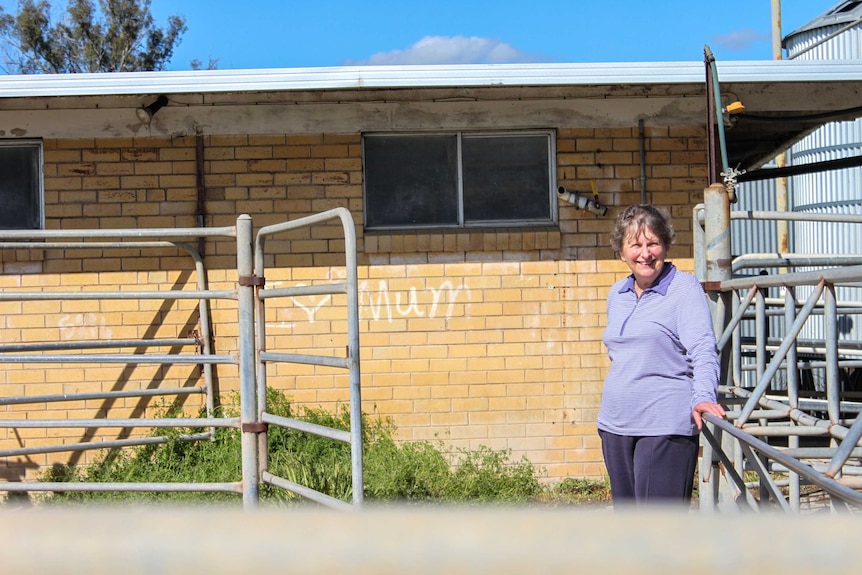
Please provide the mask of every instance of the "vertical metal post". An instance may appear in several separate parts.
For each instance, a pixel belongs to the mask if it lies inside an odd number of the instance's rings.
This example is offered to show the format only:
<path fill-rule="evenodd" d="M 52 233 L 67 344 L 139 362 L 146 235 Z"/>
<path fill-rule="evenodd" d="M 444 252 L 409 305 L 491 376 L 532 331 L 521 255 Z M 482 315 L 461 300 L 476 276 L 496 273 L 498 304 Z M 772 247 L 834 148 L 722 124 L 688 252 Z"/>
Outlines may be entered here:
<path fill-rule="evenodd" d="M 710 442 L 701 442 L 701 463 L 699 472 L 700 484 L 698 489 L 700 509 L 704 511 L 714 511 L 717 498 L 720 479 L 719 475 L 713 467 L 715 459 L 714 448 Z M 705 226 L 706 214 L 706 205 L 700 203 L 694 207 L 692 225 L 693 237 L 694 274 L 702 282 L 707 282 L 708 278 L 707 269 L 707 250 Z M 724 326 L 722 321 L 718 319 L 724 317 L 723 303 L 715 291 L 708 291 L 709 305 L 714 321 L 714 329 L 717 335 L 723 333 Z M 707 423 L 713 435 L 720 441 L 722 436 L 722 431 Z"/>
<path fill-rule="evenodd" d="M 701 511 L 714 511 L 715 507 L 715 502 L 717 495 L 715 491 L 718 481 L 715 475 L 712 463 L 715 457 L 713 448 L 711 443 L 701 441 L 701 463 L 698 476 L 699 480 L 698 490 L 699 502 L 699 507 Z M 710 423 L 705 423 L 709 430 L 715 435 L 713 427 Z"/>
<path fill-rule="evenodd" d="M 830 424 L 835 425 L 840 422 L 840 374 L 838 364 L 838 340 L 837 317 L 837 304 L 834 284 L 827 283 L 823 292 L 824 306 L 824 337 L 826 349 L 825 358 L 826 368 L 825 368 L 827 411 Z M 841 443 L 832 435 L 829 445 L 834 448 L 840 447 Z M 835 509 L 835 502 L 831 501 L 831 507 Z M 839 471 L 835 476 L 841 476 Z"/>
<path fill-rule="evenodd" d="M 771 0 L 772 36 L 772 51 L 774 60 L 783 60 L 782 39 L 781 4 L 780 0 Z M 775 178 L 775 210 L 781 212 L 786 212 L 788 208 L 787 177 Z M 777 247 L 778 253 L 787 253 L 789 249 L 789 223 L 785 220 L 776 221 Z M 776 169 L 785 168 L 787 155 L 785 151 L 774 158 Z"/>
<path fill-rule="evenodd" d="M 825 365 L 827 410 L 830 423 L 835 424 L 839 423 L 840 417 L 840 386 L 838 362 L 838 340 L 837 317 L 837 306 L 834 283 L 827 283 L 823 292 L 824 306 L 824 337 L 826 350 L 825 359 Z M 833 437 L 833 446 L 837 445 Z"/>
<path fill-rule="evenodd" d="M 714 83 L 711 62 L 714 58 L 709 48 L 704 46 L 704 54 L 706 85 L 706 114 L 707 140 L 707 156 L 708 166 L 707 180 L 708 184 L 713 184 L 721 181 L 721 173 L 724 168 L 720 154 L 718 124 L 722 121 L 721 114 L 716 114 L 716 105 L 715 100 L 716 92 L 713 88 Z M 720 100 L 718 105 L 720 109 Z"/>
<path fill-rule="evenodd" d="M 350 213 L 345 210 L 342 219 L 345 237 L 348 320 L 348 343 L 347 358 L 350 381 L 350 403 L 353 504 L 360 507 L 364 501 L 364 483 L 362 431 L 362 415 L 360 374 L 358 278 L 355 228 Z"/>
<path fill-rule="evenodd" d="M 731 243 L 730 232 L 730 200 L 725 185 L 714 183 L 704 190 L 704 244 L 706 281 L 712 285 L 732 278 Z M 723 333 L 725 327 L 729 322 L 732 308 L 731 293 L 712 288 L 708 293 L 714 314 L 714 328 L 716 333 Z M 711 510 L 715 505 L 714 501 L 707 502 L 704 498 L 717 496 L 719 507 L 736 507 L 732 486 L 722 481 L 718 486 L 714 486 L 701 496 L 701 504 Z M 731 349 L 726 345 L 720 352 L 721 373 L 725 375 L 725 379 L 732 378 L 730 367 Z M 722 447 L 726 453 L 732 452 L 732 443 Z M 722 444 L 733 440 L 722 435 Z M 712 462 L 704 457 L 703 461 Z"/>
<path fill-rule="evenodd" d="M 766 289 L 759 288 L 755 296 L 755 307 L 756 359 L 756 373 L 757 381 L 760 381 L 766 369 L 768 359 L 767 345 L 767 322 L 765 296 L 766 296 Z M 760 486 L 760 501 L 764 501 L 768 500 L 769 494 L 766 483 L 761 477 Z M 768 420 L 764 419 L 759 422 L 763 426 L 768 425 Z M 768 465 L 768 461 L 763 461 L 763 465 Z"/>
<path fill-rule="evenodd" d="M 709 71 L 707 90 L 712 90 L 712 103 L 714 108 L 713 112 L 715 116 L 715 128 L 717 129 L 718 141 L 721 163 L 723 169 L 724 181 L 727 181 L 730 176 L 730 166 L 728 160 L 724 122 L 723 106 L 721 100 L 720 86 L 715 58 L 710 49 L 705 46 L 705 56 Z M 726 188 L 726 191 L 731 192 L 732 190 Z"/>
<path fill-rule="evenodd" d="M 239 357 L 241 440 L 242 456 L 243 502 L 244 508 L 256 508 L 259 502 L 259 478 L 257 432 L 260 425 L 256 397 L 254 312 L 254 286 L 251 280 L 253 273 L 253 245 L 252 222 L 250 215 L 244 214 L 237 218 L 238 325 L 239 331 L 238 337 Z"/>
<path fill-rule="evenodd" d="M 788 351 L 785 361 L 786 371 L 788 405 L 791 410 L 798 409 L 799 403 L 799 379 L 797 347 L 794 343 Z M 798 512 L 801 507 L 801 486 L 799 474 L 790 470 L 789 479 L 789 503 L 792 510 Z M 795 302 L 796 294 L 794 286 L 786 286 L 785 291 L 785 326 L 792 326 L 796 319 L 796 307 Z M 800 447 L 799 435 L 789 435 L 788 440 L 788 447 L 793 450 Z M 796 424 L 791 420 L 791 426 Z"/>
<path fill-rule="evenodd" d="M 721 184 L 712 184 L 704 190 L 704 234 L 705 266 L 706 281 L 712 285 L 732 278 L 731 239 L 730 234 L 730 202 L 726 188 Z M 708 293 L 714 312 L 714 327 L 717 334 L 723 333 L 724 327 L 729 323 L 732 304 L 729 292 L 713 289 Z M 730 376 L 729 364 L 730 350 L 726 347 L 721 353 L 721 366 L 726 378 Z"/>
<path fill-rule="evenodd" d="M 208 299 L 201 299 L 198 303 L 200 331 L 200 343 L 203 354 L 208 357 L 213 354 L 213 341 L 210 313 L 210 304 Z M 196 273 L 198 290 L 203 292 L 209 289 L 207 270 L 204 264 L 202 252 L 193 248 L 190 244 L 176 244 L 180 247 L 184 247 L 194 261 Z M 215 407 L 215 396 L 217 392 L 215 388 L 213 364 L 205 362 L 202 366 L 206 390 L 206 408 L 208 417 L 214 417 Z M 205 235 L 200 235 L 199 244 L 205 241 Z M 212 438 L 215 439 L 215 428 L 211 428 Z"/>
<path fill-rule="evenodd" d="M 268 410 L 267 385 L 267 363 L 259 358 L 261 353 L 267 350 L 266 325 L 266 308 L 265 299 L 261 297 L 259 291 L 255 291 L 255 354 L 257 379 L 256 384 L 257 405 L 258 419 Z M 265 281 L 266 272 L 265 267 L 265 251 L 266 235 L 258 234 L 255 239 L 254 256 L 254 272 L 260 281 Z M 265 430 L 258 434 L 258 458 L 259 470 L 261 474 L 269 470 L 268 430 Z"/>
<path fill-rule="evenodd" d="M 646 166 L 645 162 L 646 158 L 644 119 L 639 119 L 638 124 L 639 149 L 640 167 L 640 177 L 639 175 L 640 184 L 641 204 L 647 204 L 647 195 L 646 184 L 647 180 L 646 173 Z"/>
<path fill-rule="evenodd" d="M 765 371 L 767 362 L 767 331 L 766 326 L 767 322 L 765 296 L 765 292 L 764 288 L 759 288 L 755 296 L 755 322 L 756 344 L 756 380 L 760 381 Z"/>
<path fill-rule="evenodd" d="M 694 207 L 692 225 L 694 269 L 694 274 L 701 282 L 706 281 L 706 263 L 704 223 L 703 224 L 704 214 L 704 204 L 699 204 Z"/>
<path fill-rule="evenodd" d="M 315 293 L 345 294 L 347 301 L 347 350 L 343 363 L 335 357 L 278 353 L 266 351 L 266 299 L 311 293 L 299 287 L 259 289 L 254 294 L 256 319 L 257 351 L 255 356 L 257 379 L 257 423 L 259 471 L 262 482 L 281 486 L 310 499 L 341 509 L 345 503 L 308 487 L 291 482 L 269 473 L 265 423 L 304 430 L 288 420 L 267 412 L 267 377 L 266 366 L 268 362 L 296 362 L 314 365 L 338 366 L 349 369 L 350 405 L 350 432 L 329 429 L 334 435 L 324 433 L 325 427 L 312 432 L 339 441 L 350 443 L 352 464 L 352 493 L 353 507 L 360 507 L 364 499 L 364 480 L 362 454 L 362 411 L 360 387 L 360 353 L 358 275 L 355 225 L 351 213 L 345 208 L 335 208 L 322 213 L 279 224 L 261 227 L 257 234 L 254 246 L 255 283 L 262 286 L 265 279 L 264 272 L 266 260 L 265 243 L 268 235 L 308 226 L 338 217 L 343 224 L 346 260 L 346 283 L 316 286 Z"/>
<path fill-rule="evenodd" d="M 798 409 L 799 405 L 799 382 L 798 359 L 797 347 L 794 339 L 794 344 L 789 349 L 786 356 L 786 366 L 787 390 L 788 404 L 791 409 Z M 785 290 L 785 311 L 784 316 L 785 322 L 785 326 L 792 326 L 796 320 L 796 291 L 794 286 L 787 286 Z"/>
<path fill-rule="evenodd" d="M 724 186 L 720 184 L 712 184 L 704 190 L 705 220 L 704 219 L 707 281 L 718 282 L 731 279 L 732 273 L 730 230 L 730 203 L 728 195 Z"/>
<path fill-rule="evenodd" d="M 742 361 L 742 339 L 739 325 L 732 331 L 731 338 L 731 356 L 730 360 L 732 372 L 730 384 L 736 385 L 741 385 L 743 380 Z M 734 290 L 732 300 L 732 315 L 735 317 L 741 304 L 740 299 Z"/>

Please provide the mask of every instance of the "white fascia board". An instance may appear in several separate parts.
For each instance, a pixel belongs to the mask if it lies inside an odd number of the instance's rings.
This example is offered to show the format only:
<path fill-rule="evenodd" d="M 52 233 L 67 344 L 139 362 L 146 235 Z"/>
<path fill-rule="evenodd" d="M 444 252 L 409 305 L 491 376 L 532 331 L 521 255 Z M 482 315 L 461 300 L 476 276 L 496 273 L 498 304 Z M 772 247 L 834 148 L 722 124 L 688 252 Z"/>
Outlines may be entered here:
<path fill-rule="evenodd" d="M 422 66 L 363 66 L 275 69 L 217 70 L 173 72 L 146 72 L 0 76 L 0 98 L 239 92 L 342 90 L 459 87 L 655 84 L 697 84 L 705 81 L 705 64 L 701 62 L 623 63 L 446 65 Z M 717 63 L 719 79 L 722 83 L 856 81 L 862 80 L 862 62 L 857 60 L 817 61 L 767 61 L 730 61 Z"/>

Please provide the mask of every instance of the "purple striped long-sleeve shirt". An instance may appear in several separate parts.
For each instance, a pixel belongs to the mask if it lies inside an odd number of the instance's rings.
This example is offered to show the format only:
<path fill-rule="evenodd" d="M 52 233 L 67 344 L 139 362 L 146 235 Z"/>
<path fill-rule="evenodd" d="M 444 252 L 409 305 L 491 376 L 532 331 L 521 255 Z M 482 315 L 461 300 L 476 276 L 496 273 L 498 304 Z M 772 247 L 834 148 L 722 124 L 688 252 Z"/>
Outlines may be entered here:
<path fill-rule="evenodd" d="M 719 363 L 714 332 L 707 300 L 699 282 L 693 275 L 680 271 L 669 262 L 665 262 L 661 277 L 638 298 L 634 290 L 633 275 L 618 281 L 611 287 L 608 297 L 608 322 L 603 338 L 611 360 L 611 366 L 604 384 L 601 406 L 598 417 L 598 428 L 615 434 L 632 436 L 695 435 L 698 431 L 691 416 L 692 407 L 702 401 L 715 402 L 719 375 Z"/>

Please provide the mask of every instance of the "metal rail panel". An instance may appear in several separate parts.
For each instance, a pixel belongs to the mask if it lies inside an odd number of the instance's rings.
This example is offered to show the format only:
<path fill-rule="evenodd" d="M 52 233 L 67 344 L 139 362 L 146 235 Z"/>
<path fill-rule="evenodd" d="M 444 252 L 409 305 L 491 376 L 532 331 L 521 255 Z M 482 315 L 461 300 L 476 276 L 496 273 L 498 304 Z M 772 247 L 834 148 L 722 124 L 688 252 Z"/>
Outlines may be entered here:
<path fill-rule="evenodd" d="M 756 510 L 772 503 L 785 511 L 799 512 L 802 485 L 812 485 L 829 495 L 834 509 L 862 509 L 859 476 L 862 471 L 862 394 L 846 388 L 846 375 L 858 368 L 858 350 L 854 343 L 841 341 L 837 329 L 838 317 L 858 315 L 859 301 L 838 301 L 834 287 L 862 283 L 862 254 L 746 254 L 734 260 L 723 242 L 709 240 L 729 237 L 729 220 L 779 220 L 862 223 L 860 216 L 775 212 L 729 212 L 727 201 L 713 197 L 727 192 L 718 185 L 705 189 L 705 202 L 694 211 L 696 233 L 695 268 L 703 271 L 715 318 L 717 345 L 734 377 L 725 377 L 719 389 L 727 414 L 727 421 L 707 415 L 703 435 L 705 440 L 700 473 L 701 509 L 734 509 L 742 500 Z M 743 323 L 754 321 L 764 327 L 768 316 L 784 316 L 783 333 L 766 334 L 763 328 L 754 330 L 756 342 L 746 344 L 738 334 Z M 797 340 L 808 318 L 817 315 L 825 324 L 823 340 Z M 733 273 L 769 264 L 787 269 L 781 274 L 734 277 Z M 803 380 L 815 371 L 822 374 L 823 384 L 813 389 L 803 388 Z M 759 478 L 760 500 L 753 493 L 752 485 L 744 480 L 747 471 Z M 755 371 L 758 377 L 754 388 L 747 386 L 739 374 Z M 782 289 L 784 298 L 763 297 L 766 288 Z M 728 315 L 720 304 L 730 298 L 734 305 L 733 314 Z M 808 295 L 804 302 L 796 299 L 796 289 L 804 286 Z M 812 271 L 793 271 L 814 265 L 824 268 Z"/>
<path fill-rule="evenodd" d="M 76 428 L 89 429 L 143 427 L 207 428 L 230 427 L 241 429 L 242 481 L 234 483 L 109 483 L 0 482 L 0 490 L 12 492 L 47 491 L 162 491 L 233 492 L 242 494 L 244 508 L 258 507 L 260 481 L 282 487 L 309 499 L 342 510 L 361 506 L 364 496 L 362 460 L 356 237 L 352 216 L 346 209 L 341 208 L 261 229 L 254 238 L 250 215 L 239 216 L 235 227 L 178 229 L 0 231 L 0 249 L 136 249 L 177 247 L 193 257 L 198 278 L 198 290 L 93 291 L 32 291 L 12 289 L 0 293 L 0 301 L 101 300 L 198 300 L 202 337 L 92 341 L 0 344 L 0 363 L 105 363 L 130 365 L 147 364 L 200 364 L 205 374 L 206 387 L 58 394 L 0 399 L 0 405 L 11 405 L 206 393 L 209 418 L 17 419 L 0 420 L 0 428 Z M 265 352 L 264 300 L 318 294 L 347 294 L 348 340 L 347 358 Z M 266 362 L 287 362 L 348 369 L 350 384 L 350 431 L 344 431 L 266 413 Z M 264 290 L 254 277 L 264 278 L 263 255 L 267 236 L 340 218 L 344 232 L 347 281 L 321 285 Z M 266 472 L 266 427 L 270 423 L 348 443 L 351 447 L 353 500 L 352 505 Z M 201 256 L 191 245 L 163 238 L 205 238 L 226 237 L 236 238 L 238 286 L 232 290 L 210 290 Z M 223 299 L 238 301 L 238 351 L 235 356 L 213 354 L 208 301 Z M 219 364 L 239 365 L 240 415 L 234 418 L 212 418 L 214 407 L 212 366 Z M 165 438 L 149 437 L 120 440 L 51 445 L 0 451 L 0 457 L 124 447 L 163 443 Z M 200 347 L 202 354 L 154 353 L 87 353 L 91 350 L 134 348 L 180 347 L 192 345 Z M 213 437 L 212 433 L 181 435 L 180 440 L 197 441 Z M 107 238 L 118 238 L 114 241 L 93 241 Z"/>
<path fill-rule="evenodd" d="M 258 421 L 316 434 L 347 443 L 351 445 L 352 497 L 353 507 L 361 507 L 364 500 L 362 449 L 358 290 L 355 225 L 351 213 L 346 208 L 336 208 L 315 215 L 261 228 L 256 236 L 255 247 L 254 281 L 257 285 L 256 294 L 256 329 L 258 350 L 257 383 Z M 267 363 L 285 362 L 347 369 L 349 376 L 349 402 L 350 432 L 326 428 L 275 416 L 266 412 Z M 308 354 L 278 353 L 266 351 L 266 301 L 274 301 L 279 298 L 307 295 L 347 294 L 347 352 L 344 358 Z M 345 243 L 346 281 L 285 288 L 265 288 L 265 248 L 267 239 L 273 235 L 338 219 L 342 223 Z M 343 502 L 276 476 L 267 470 L 266 456 L 262 456 L 263 480 L 325 505 L 340 508 Z M 266 433 L 261 429 L 259 443 L 261 453 L 266 453 Z"/>
<path fill-rule="evenodd" d="M 225 238 L 237 237 L 237 227 L 160 229 L 22 230 L 0 232 L 0 250 L 36 249 L 91 250 L 95 249 L 138 250 L 175 248 L 185 252 L 193 261 L 197 284 L 196 290 L 102 290 L 64 291 L 8 289 L 0 293 L 0 301 L 133 300 L 198 300 L 198 319 L 201 337 L 24 343 L 0 344 L 0 363 L 31 364 L 58 363 L 105 363 L 132 366 L 143 364 L 169 365 L 180 364 L 200 365 L 204 376 L 204 386 L 112 391 L 0 398 L 0 405 L 22 405 L 26 404 L 204 394 L 209 418 L 52 419 L 0 420 L 0 428 L 77 428 L 81 429 L 187 427 L 193 428 L 210 427 L 210 433 L 181 435 L 180 440 L 195 441 L 210 439 L 215 427 L 241 427 L 239 418 L 212 418 L 214 410 L 213 364 L 237 364 L 237 357 L 213 354 L 208 302 L 217 299 L 237 300 L 237 290 L 212 290 L 208 287 L 207 272 L 200 254 L 194 246 L 178 239 Z M 0 482 L 0 490 L 21 492 L 40 491 L 217 491 L 240 492 L 239 484 L 191 484 L 49 483 L 34 481 Z M 25 447 L 0 451 L 0 457 L 23 457 L 39 454 L 120 448 L 166 442 L 161 436 Z M 199 354 L 165 353 L 147 353 L 150 348 L 198 347 Z M 137 348 L 138 353 L 88 353 L 88 350 L 122 349 Z M 93 241 L 109 238 L 114 241 Z"/>

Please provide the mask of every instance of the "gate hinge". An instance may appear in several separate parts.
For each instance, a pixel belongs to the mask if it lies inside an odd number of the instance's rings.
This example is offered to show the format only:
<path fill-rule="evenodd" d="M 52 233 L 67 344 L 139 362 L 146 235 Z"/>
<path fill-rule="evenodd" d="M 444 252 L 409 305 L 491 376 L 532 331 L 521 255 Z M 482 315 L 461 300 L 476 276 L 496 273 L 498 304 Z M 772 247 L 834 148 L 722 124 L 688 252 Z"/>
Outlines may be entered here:
<path fill-rule="evenodd" d="M 261 276 L 253 275 L 239 275 L 239 285 L 243 287 L 254 286 L 261 287 L 265 285 L 265 277 Z"/>
<path fill-rule="evenodd" d="M 253 422 L 249 423 L 241 423 L 241 431 L 244 432 L 258 433 L 262 433 L 266 432 L 268 427 L 266 423 L 260 422 Z"/>

